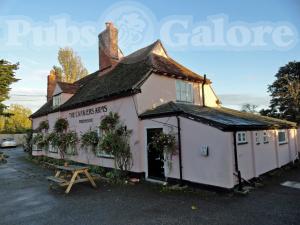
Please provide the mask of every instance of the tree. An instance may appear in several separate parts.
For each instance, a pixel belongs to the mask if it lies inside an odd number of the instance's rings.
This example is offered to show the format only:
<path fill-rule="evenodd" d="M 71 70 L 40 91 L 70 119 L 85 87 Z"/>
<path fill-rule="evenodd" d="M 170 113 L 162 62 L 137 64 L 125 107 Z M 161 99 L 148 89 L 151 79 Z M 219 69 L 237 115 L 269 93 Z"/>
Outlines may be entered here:
<path fill-rule="evenodd" d="M 55 74 L 60 82 L 62 79 L 63 73 L 61 68 L 57 66 L 54 65 L 52 69 L 54 70 Z"/>
<path fill-rule="evenodd" d="M 10 87 L 11 84 L 18 81 L 19 80 L 15 78 L 15 72 L 18 68 L 19 64 L 18 63 L 14 64 L 12 64 L 9 62 L 5 60 L 1 59 L 0 62 L 0 115 L 4 115 L 3 113 L 6 107 L 2 102 L 8 99 L 8 94 L 11 88 Z"/>
<path fill-rule="evenodd" d="M 242 112 L 257 113 L 257 110 L 256 110 L 258 106 L 256 105 L 251 104 L 247 103 L 247 104 L 242 105 L 241 110 Z"/>
<path fill-rule="evenodd" d="M 57 73 L 60 78 L 60 80 L 65 82 L 72 83 L 80 79 L 88 74 L 87 70 L 84 66 L 82 62 L 80 57 L 74 52 L 72 48 L 64 47 L 66 48 L 60 48 L 58 54 L 58 60 L 61 67 L 55 66 L 53 66 L 54 71 Z"/>
<path fill-rule="evenodd" d="M 8 117 L 4 116 L 0 116 L 0 132 L 3 133 L 14 133 L 25 132 L 26 130 L 31 128 L 31 122 L 29 118 L 29 117 L 32 113 L 32 112 L 29 108 L 23 107 L 25 106 L 14 104 L 16 105 L 11 105 L 7 110 L 6 108 L 5 113 L 8 113 L 12 115 Z"/>
<path fill-rule="evenodd" d="M 275 74 L 276 79 L 273 84 L 268 86 L 268 92 L 270 92 L 271 99 L 269 109 L 260 111 L 262 114 L 292 121 L 300 123 L 300 62 L 293 61 L 280 68 L 276 75 Z"/>

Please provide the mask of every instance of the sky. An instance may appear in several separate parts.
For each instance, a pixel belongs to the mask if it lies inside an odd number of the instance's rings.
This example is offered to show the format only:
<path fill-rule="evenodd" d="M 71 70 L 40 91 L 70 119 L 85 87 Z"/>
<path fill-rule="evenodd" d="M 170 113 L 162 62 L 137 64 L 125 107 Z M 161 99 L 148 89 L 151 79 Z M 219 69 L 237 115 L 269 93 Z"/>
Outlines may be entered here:
<path fill-rule="evenodd" d="M 180 1 L 161 1 L 157 0 L 141 1 L 118 1 L 108 0 L 98 1 L 94 0 L 76 1 L 44 1 L 39 3 L 35 1 L 0 0 L 0 57 L 14 63 L 19 62 L 20 66 L 16 74 L 20 81 L 12 85 L 10 97 L 6 104 L 21 104 L 35 111 L 46 101 L 46 94 L 47 76 L 53 65 L 58 65 L 57 54 L 59 47 L 71 46 L 81 58 L 90 74 L 98 69 L 98 58 L 97 35 L 104 29 L 106 21 L 112 21 L 119 30 L 119 46 L 126 55 L 159 39 L 161 40 L 170 56 L 180 63 L 201 75 L 206 74 L 212 81 L 213 88 L 221 100 L 224 106 L 240 109 L 241 105 L 248 103 L 257 105 L 261 108 L 267 107 L 269 102 L 269 95 L 266 88 L 275 80 L 274 76 L 280 67 L 291 61 L 300 61 L 299 29 L 300 25 L 300 1 L 293 0 L 277 1 L 219 1 L 215 0 L 201 1 L 192 0 Z"/>

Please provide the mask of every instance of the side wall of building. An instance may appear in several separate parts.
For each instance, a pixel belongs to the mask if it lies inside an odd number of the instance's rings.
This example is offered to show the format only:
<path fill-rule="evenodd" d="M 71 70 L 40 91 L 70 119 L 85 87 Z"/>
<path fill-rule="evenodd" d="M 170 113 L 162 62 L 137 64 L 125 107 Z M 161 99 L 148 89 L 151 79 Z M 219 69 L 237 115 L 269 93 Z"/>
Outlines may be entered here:
<path fill-rule="evenodd" d="M 152 74 L 144 83 L 141 88 L 141 94 L 137 94 L 137 100 L 138 110 L 139 114 L 145 111 L 156 107 L 167 102 L 172 101 L 176 102 L 176 79 L 167 77 L 162 75 Z M 215 107 L 219 105 L 216 104 L 217 98 L 211 86 L 211 85 L 205 85 L 205 102 L 207 106 Z M 202 83 L 194 83 L 190 82 L 193 86 L 193 97 L 195 105 L 203 105 L 202 98 Z"/>
<path fill-rule="evenodd" d="M 213 127 L 188 119 L 180 117 L 181 129 L 182 157 L 182 164 L 183 180 L 226 188 L 232 188 L 234 185 L 233 170 L 233 158 L 231 134 L 230 132 L 223 132 Z M 177 122 L 176 117 L 171 117 L 167 118 L 163 118 L 150 120 L 144 120 L 144 136 L 143 140 L 144 144 L 144 159 L 146 165 L 147 163 L 147 155 L 146 132 L 147 128 L 163 128 L 164 132 L 169 133 L 173 133 L 177 138 Z M 179 158 L 178 154 L 172 157 L 172 166 L 170 171 L 167 161 L 165 164 L 165 177 L 180 179 L 179 166 Z M 204 146 L 208 146 L 209 152 L 208 156 L 201 155 L 201 148 Z M 146 177 L 147 175 L 147 167 L 146 169 Z"/>
<path fill-rule="evenodd" d="M 139 132 L 138 132 L 140 120 L 138 119 L 134 104 L 134 97 L 128 97 L 120 99 L 92 105 L 72 110 L 60 112 L 52 113 L 45 117 L 33 119 L 34 129 L 38 126 L 39 122 L 48 119 L 50 128 L 49 132 L 53 131 L 53 126 L 58 118 L 66 118 L 69 123 L 69 131 L 75 131 L 80 139 L 82 134 L 89 130 L 96 130 L 100 123 L 101 119 L 111 111 L 116 112 L 120 115 L 120 119 L 124 122 L 128 129 L 132 130 L 132 135 L 130 141 L 133 159 L 133 166 L 131 170 L 134 172 L 144 172 L 143 166 L 141 163 L 141 157 L 139 136 Z M 113 168 L 114 166 L 113 159 L 106 157 L 98 157 L 90 150 L 83 149 L 78 142 L 77 149 L 78 155 L 70 156 L 66 155 L 65 158 L 79 162 Z M 56 158 L 60 157 L 58 153 L 52 153 L 48 151 L 35 153 L 41 155 L 41 154 Z M 91 113 L 82 114 L 83 111 Z"/>
<path fill-rule="evenodd" d="M 278 144 L 278 130 L 267 130 L 268 141 L 264 144 L 263 137 L 263 131 L 247 131 L 246 134 L 247 140 L 247 144 L 237 145 L 238 156 L 238 160 L 239 168 L 241 172 L 242 178 L 248 180 L 255 177 L 258 177 L 263 174 L 274 169 L 279 168 L 289 163 L 294 161 L 298 157 L 297 150 L 297 129 L 290 129 L 286 130 L 288 135 L 288 142 L 285 144 Z M 256 141 L 256 133 L 258 133 L 259 138 L 259 142 Z"/>

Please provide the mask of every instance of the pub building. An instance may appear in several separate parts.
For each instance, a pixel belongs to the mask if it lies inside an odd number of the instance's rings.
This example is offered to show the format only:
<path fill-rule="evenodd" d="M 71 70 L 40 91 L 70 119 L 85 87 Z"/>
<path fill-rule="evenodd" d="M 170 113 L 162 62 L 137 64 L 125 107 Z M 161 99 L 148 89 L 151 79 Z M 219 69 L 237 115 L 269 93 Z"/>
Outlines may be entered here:
<path fill-rule="evenodd" d="M 47 102 L 31 116 L 33 129 L 37 129 L 41 121 L 48 121 L 50 133 L 58 117 L 68 119 L 69 130 L 77 132 L 78 136 L 89 130 L 97 130 L 102 118 L 110 112 L 117 112 L 121 119 L 132 132 L 130 142 L 133 164 L 131 168 L 131 172 L 148 180 L 152 180 L 187 183 L 227 189 L 231 189 L 242 182 L 256 178 L 265 173 L 293 162 L 298 158 L 299 142 L 295 123 L 238 111 L 223 107 L 212 87 L 212 80 L 194 72 L 183 66 L 171 58 L 162 44 L 159 40 L 125 57 L 118 46 L 118 31 L 110 21 L 104 31 L 99 34 L 99 70 L 73 83 L 59 82 L 53 70 L 48 77 L 47 96 Z M 159 132 L 174 133 L 176 137 L 178 153 L 172 157 L 172 168 L 168 167 L 164 157 L 157 157 L 156 153 L 149 146 L 153 136 Z M 65 157 L 77 162 L 109 168 L 114 168 L 114 158 L 104 152 L 96 153 L 84 151 L 79 143 L 76 148 L 78 154 Z M 58 159 L 61 155 L 51 149 L 39 149 L 35 146 L 32 155 L 44 155 Z"/>

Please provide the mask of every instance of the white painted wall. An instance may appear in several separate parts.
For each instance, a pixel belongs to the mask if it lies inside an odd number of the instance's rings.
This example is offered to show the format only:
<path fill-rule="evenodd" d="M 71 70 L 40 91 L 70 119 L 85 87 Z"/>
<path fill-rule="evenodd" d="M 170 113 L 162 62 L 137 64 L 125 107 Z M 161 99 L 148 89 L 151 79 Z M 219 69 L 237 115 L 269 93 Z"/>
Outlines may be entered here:
<path fill-rule="evenodd" d="M 252 178 L 257 177 L 265 173 L 274 169 L 279 168 L 289 163 L 294 161 L 298 157 L 297 152 L 297 131 L 298 130 L 294 129 L 287 130 L 288 134 L 288 143 L 280 145 L 278 142 L 278 130 L 269 130 L 267 131 L 269 139 L 269 143 L 263 143 L 263 131 L 254 131 L 250 131 L 246 132 L 248 142 L 247 144 L 237 145 L 238 154 L 238 158 L 239 168 L 241 172 L 242 178 L 248 180 Z M 260 144 L 256 144 L 255 137 L 256 132 L 260 134 L 261 139 Z"/>
<path fill-rule="evenodd" d="M 231 146 L 233 145 L 232 141 L 230 137 L 232 134 L 228 132 L 223 132 L 215 128 L 184 118 L 180 118 L 181 124 L 182 157 L 183 175 L 183 179 L 193 182 L 227 188 L 231 188 L 234 186 L 233 169 L 233 154 Z M 166 133 L 171 132 L 177 134 L 177 128 L 175 127 L 172 129 L 161 123 L 166 123 L 177 126 L 177 121 L 175 117 L 171 117 L 169 118 L 165 118 L 150 120 L 144 120 L 145 131 L 148 128 L 158 128 L 162 127 Z M 172 171 L 168 170 L 167 165 L 165 165 L 165 176 L 179 179 L 179 160 L 177 154 L 173 159 Z M 209 145 L 209 156 L 207 157 L 201 156 L 200 151 L 202 145 Z M 144 151 L 145 157 L 144 156 L 145 165 L 147 162 L 146 151 L 147 153 L 145 137 L 144 140 Z M 146 132 L 143 136 L 146 137 Z"/>
<path fill-rule="evenodd" d="M 37 118 L 33 119 L 33 123 L 34 127 L 37 127 L 40 121 L 47 119 L 49 122 L 49 132 L 53 131 L 53 127 L 55 123 L 58 118 L 66 118 L 69 123 L 69 130 L 77 132 L 79 138 L 84 133 L 90 129 L 95 130 L 100 124 L 101 119 L 111 111 L 116 112 L 120 115 L 121 120 L 127 125 L 127 128 L 133 131 L 130 142 L 133 158 L 134 163 L 131 171 L 138 172 L 143 172 L 144 168 L 141 163 L 141 156 L 139 136 L 138 128 L 140 122 L 137 116 L 133 100 L 134 100 L 133 96 L 120 99 L 103 103 L 100 103 L 77 109 L 61 112 L 52 113 L 45 117 L 41 118 Z M 113 161 L 112 159 L 97 157 L 92 152 L 81 149 L 80 142 L 77 146 L 78 151 L 78 155 L 72 156 L 66 156 L 66 158 L 76 161 L 80 162 L 85 163 L 107 167 L 114 167 Z M 104 106 L 107 105 L 108 112 L 72 118 L 71 119 L 70 113 L 82 110 Z M 58 158 L 59 154 L 45 152 L 42 154 L 47 154 L 48 156 Z M 83 120 L 86 119 L 92 119 L 92 122 L 84 123 L 80 123 L 79 120 Z"/>
<path fill-rule="evenodd" d="M 137 94 L 137 98 L 138 112 L 141 113 L 149 109 L 151 109 L 170 101 L 176 102 L 176 79 L 160 75 L 155 74 L 153 73 L 144 83 L 141 88 L 141 94 Z M 215 107 L 219 106 L 216 103 L 217 99 L 218 99 L 213 90 L 211 85 L 205 85 L 205 100 L 207 106 Z M 202 98 L 202 85 L 203 84 L 199 83 L 187 82 L 193 84 L 194 105 L 203 105 Z"/>

